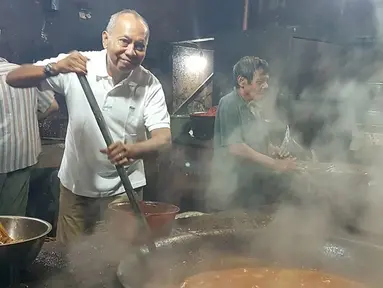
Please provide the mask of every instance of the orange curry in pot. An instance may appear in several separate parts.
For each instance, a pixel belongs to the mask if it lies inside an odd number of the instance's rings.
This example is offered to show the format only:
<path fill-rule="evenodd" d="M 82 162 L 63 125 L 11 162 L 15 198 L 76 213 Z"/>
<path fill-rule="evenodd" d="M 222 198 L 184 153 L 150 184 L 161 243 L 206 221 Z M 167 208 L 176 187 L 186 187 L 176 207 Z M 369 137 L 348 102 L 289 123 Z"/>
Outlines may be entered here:
<path fill-rule="evenodd" d="M 328 274 L 313 270 L 284 269 L 265 267 L 253 268 L 240 268 L 225 270 L 211 271 L 202 273 L 189 277 L 181 284 L 180 288 L 255 288 L 296 288 L 300 287 L 315 288 L 366 288 L 366 286 L 339 276 Z"/>

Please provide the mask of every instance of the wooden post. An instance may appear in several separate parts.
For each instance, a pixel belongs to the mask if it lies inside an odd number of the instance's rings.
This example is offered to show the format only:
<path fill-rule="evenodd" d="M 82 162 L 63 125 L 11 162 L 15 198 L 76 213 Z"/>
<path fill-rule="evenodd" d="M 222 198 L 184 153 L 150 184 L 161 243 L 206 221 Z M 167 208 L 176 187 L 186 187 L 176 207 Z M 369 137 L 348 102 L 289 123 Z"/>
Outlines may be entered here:
<path fill-rule="evenodd" d="M 244 0 L 244 8 L 243 25 L 243 31 L 246 31 L 248 27 L 249 8 L 249 0 Z"/>

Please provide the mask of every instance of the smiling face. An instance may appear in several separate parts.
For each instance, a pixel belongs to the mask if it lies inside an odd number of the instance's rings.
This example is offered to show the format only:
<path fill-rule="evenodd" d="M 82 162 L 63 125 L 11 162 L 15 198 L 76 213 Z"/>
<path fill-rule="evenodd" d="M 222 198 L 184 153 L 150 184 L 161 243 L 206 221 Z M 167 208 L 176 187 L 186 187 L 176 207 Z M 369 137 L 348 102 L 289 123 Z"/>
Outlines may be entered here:
<path fill-rule="evenodd" d="M 127 75 L 135 68 L 141 64 L 145 57 L 149 33 L 148 28 L 144 22 L 136 15 L 129 13 L 118 15 L 116 21 L 109 31 L 104 31 L 102 35 L 103 46 L 107 51 L 107 64 L 108 72 L 113 78 L 116 74 Z"/>

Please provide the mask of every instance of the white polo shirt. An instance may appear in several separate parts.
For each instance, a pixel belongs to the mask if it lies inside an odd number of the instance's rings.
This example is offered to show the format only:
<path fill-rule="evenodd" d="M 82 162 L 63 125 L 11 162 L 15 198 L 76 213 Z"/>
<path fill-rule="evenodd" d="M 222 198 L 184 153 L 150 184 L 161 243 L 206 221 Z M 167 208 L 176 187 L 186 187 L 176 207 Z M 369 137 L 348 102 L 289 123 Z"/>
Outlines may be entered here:
<path fill-rule="evenodd" d="M 100 150 L 107 147 L 76 74 L 70 73 L 51 77 L 42 83 L 42 89 L 52 89 L 58 93 L 65 95 L 69 117 L 64 153 L 58 176 L 63 186 L 78 195 L 89 197 L 107 197 L 117 195 L 124 192 L 120 179 L 114 166 Z M 150 131 L 160 128 L 170 128 L 170 118 L 167 110 L 164 93 L 161 84 L 153 74 L 141 66 L 132 71 L 129 77 L 117 85 L 113 85 L 112 78 L 108 75 L 106 67 L 106 51 L 80 52 L 90 59 L 87 64 L 88 73 L 87 78 L 108 126 L 114 141 L 124 141 L 130 143 L 147 140 L 146 128 Z M 143 161 L 141 160 L 136 166 L 129 178 L 134 189 L 146 185 Z M 34 64 L 36 65 L 44 65 L 63 59 L 68 54 L 61 54 L 56 58 L 47 59 Z"/>

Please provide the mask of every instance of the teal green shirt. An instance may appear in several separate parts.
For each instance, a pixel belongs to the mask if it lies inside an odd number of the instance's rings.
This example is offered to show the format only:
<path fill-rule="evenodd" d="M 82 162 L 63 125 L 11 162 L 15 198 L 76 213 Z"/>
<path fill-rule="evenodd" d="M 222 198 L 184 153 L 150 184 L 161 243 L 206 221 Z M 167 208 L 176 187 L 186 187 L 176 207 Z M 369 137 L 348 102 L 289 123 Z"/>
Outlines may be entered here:
<path fill-rule="evenodd" d="M 267 153 L 269 138 L 266 123 L 262 116 L 261 108 L 255 104 L 247 103 L 237 94 L 236 89 L 221 99 L 219 105 L 215 121 L 214 134 L 214 145 L 215 149 L 223 148 L 236 143 L 244 143 L 260 153 Z"/>
<path fill-rule="evenodd" d="M 224 197 L 226 202 L 233 201 L 238 197 L 245 201 L 251 198 L 257 198 L 254 202 L 260 204 L 264 204 L 262 199 L 257 199 L 263 197 L 263 183 L 271 174 L 272 170 L 254 162 L 240 159 L 230 154 L 227 148 L 233 144 L 242 143 L 246 144 L 258 152 L 264 154 L 268 153 L 269 138 L 268 127 L 262 116 L 261 108 L 255 103 L 247 103 L 234 90 L 220 100 L 215 120 L 214 135 L 214 146 L 213 177 L 212 181 L 216 198 L 211 201 Z"/>

